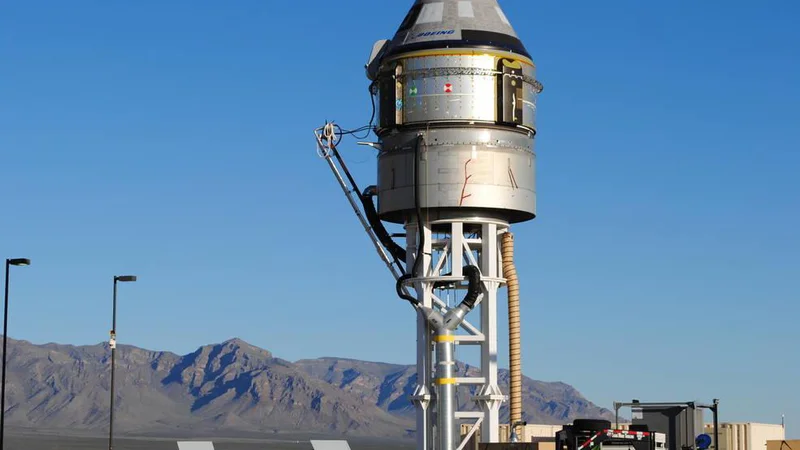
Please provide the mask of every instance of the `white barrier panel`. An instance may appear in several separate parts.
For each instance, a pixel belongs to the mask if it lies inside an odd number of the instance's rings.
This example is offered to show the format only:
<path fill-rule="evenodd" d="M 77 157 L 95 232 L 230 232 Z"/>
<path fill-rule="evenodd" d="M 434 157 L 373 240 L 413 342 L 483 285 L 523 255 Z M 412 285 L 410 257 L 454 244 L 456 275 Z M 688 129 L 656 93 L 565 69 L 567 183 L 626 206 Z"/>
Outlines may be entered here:
<path fill-rule="evenodd" d="M 176 442 L 178 446 L 178 450 L 214 450 L 213 442 L 199 442 L 181 441 Z"/>
<path fill-rule="evenodd" d="M 312 440 L 311 443 L 314 449 L 315 450 L 351 450 L 347 441 L 343 440 Z"/>

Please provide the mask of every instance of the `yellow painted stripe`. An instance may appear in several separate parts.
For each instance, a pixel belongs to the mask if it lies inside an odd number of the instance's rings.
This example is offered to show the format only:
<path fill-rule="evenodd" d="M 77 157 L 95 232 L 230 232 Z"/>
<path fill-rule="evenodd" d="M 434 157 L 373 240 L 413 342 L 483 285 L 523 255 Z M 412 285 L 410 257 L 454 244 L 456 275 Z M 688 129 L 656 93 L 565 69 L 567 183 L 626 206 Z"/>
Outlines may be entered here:
<path fill-rule="evenodd" d="M 438 385 L 447 385 L 456 384 L 457 380 L 456 378 L 438 378 L 440 379 L 435 379 L 435 383 Z"/>
<path fill-rule="evenodd" d="M 415 52 L 404 53 L 391 58 L 389 61 L 418 57 L 435 56 L 492 56 L 498 58 L 504 58 L 516 60 L 535 68 L 535 65 L 533 61 L 521 55 L 509 52 L 480 50 L 456 49 L 439 49 L 437 50 L 423 50 Z"/>
<path fill-rule="evenodd" d="M 442 335 L 438 335 L 433 337 L 433 341 L 436 342 L 455 342 L 456 340 L 455 336 L 453 335 L 448 335 L 440 336 Z"/>

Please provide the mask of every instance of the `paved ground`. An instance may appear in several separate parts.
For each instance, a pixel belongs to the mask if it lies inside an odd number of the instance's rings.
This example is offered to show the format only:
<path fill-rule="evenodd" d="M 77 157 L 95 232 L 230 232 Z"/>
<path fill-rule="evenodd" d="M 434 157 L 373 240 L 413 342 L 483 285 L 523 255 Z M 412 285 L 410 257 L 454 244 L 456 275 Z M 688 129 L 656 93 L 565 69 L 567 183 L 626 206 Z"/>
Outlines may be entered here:
<path fill-rule="evenodd" d="M 74 437 L 58 436 L 27 433 L 25 434 L 5 434 L 5 450 L 108 450 L 108 438 Z M 215 450 L 313 450 L 308 440 L 293 443 L 284 441 L 233 441 L 229 439 L 199 439 L 213 441 Z M 176 439 L 126 439 L 120 438 L 115 440 L 114 450 L 177 450 Z M 412 450 L 414 446 L 412 441 L 396 443 L 382 443 L 348 440 L 352 450 Z"/>

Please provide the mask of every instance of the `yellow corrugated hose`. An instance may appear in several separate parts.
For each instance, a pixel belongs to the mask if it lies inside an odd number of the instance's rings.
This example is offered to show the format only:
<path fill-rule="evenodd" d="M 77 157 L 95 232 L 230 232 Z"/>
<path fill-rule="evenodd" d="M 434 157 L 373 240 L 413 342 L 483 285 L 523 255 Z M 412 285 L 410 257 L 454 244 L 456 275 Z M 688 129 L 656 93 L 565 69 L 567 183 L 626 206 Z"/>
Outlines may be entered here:
<path fill-rule="evenodd" d="M 512 427 L 518 422 L 522 421 L 522 388 L 521 355 L 520 313 L 519 290 L 519 284 L 516 269 L 514 263 L 514 237 L 512 233 L 507 232 L 502 235 L 502 246 L 503 276 L 507 279 L 508 299 L 509 341 L 510 365 L 510 384 L 509 388 L 510 406 L 510 423 Z"/>

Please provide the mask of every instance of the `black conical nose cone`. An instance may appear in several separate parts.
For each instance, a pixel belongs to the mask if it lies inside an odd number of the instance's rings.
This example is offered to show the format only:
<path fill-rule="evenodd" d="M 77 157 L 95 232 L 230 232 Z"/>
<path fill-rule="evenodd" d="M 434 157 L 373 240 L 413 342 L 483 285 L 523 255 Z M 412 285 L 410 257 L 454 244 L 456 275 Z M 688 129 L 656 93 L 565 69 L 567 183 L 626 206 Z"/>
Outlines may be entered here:
<path fill-rule="evenodd" d="M 392 40 L 390 54 L 395 54 L 409 51 L 429 49 L 461 47 L 487 48 L 508 51 L 530 57 L 525 47 L 518 37 L 508 18 L 496 0 L 417 0 L 409 11 Z"/>

